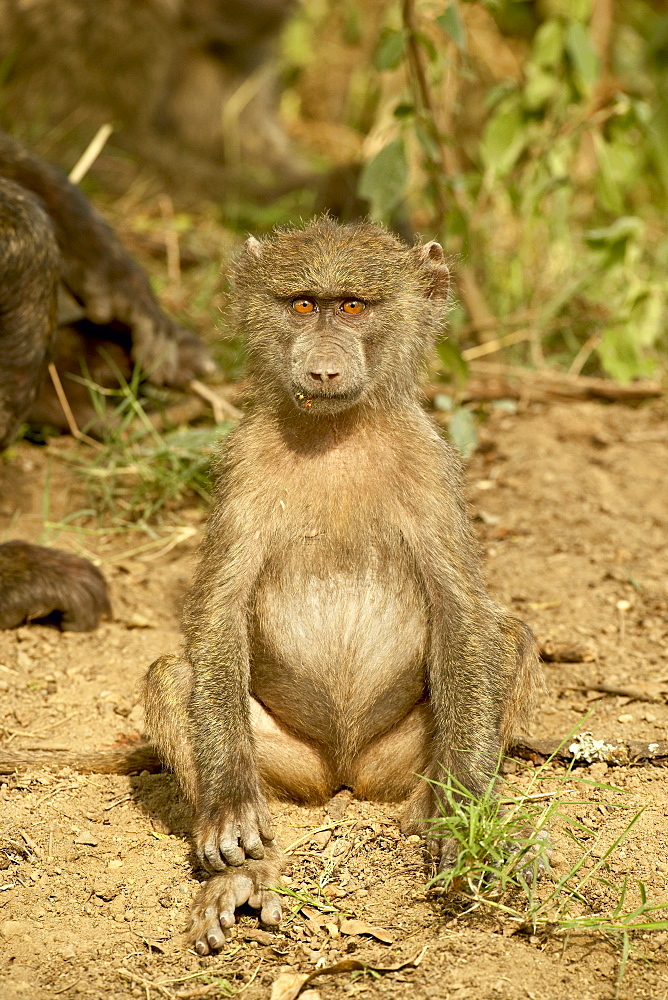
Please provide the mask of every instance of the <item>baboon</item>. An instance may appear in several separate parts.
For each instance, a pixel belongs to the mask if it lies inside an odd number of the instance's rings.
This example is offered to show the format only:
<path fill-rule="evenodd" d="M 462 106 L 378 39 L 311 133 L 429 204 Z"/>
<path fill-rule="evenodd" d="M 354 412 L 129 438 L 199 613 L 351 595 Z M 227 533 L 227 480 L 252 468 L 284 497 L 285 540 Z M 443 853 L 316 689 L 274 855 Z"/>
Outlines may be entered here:
<path fill-rule="evenodd" d="M 282 230 L 263 240 L 249 238 L 236 266 L 234 301 L 238 325 L 247 337 L 251 407 L 227 439 L 217 466 L 217 496 L 184 615 L 184 652 L 161 657 L 149 669 L 145 687 L 148 737 L 175 774 L 194 811 L 194 846 L 200 862 L 211 875 L 193 903 L 191 934 L 199 955 L 220 947 L 240 905 L 247 902 L 272 926 L 282 917 L 276 886 L 283 865 L 265 796 L 270 794 L 304 803 L 322 803 L 344 786 L 363 799 L 406 801 L 405 828 L 420 831 L 443 868 L 453 861 L 454 843 L 431 836 L 429 822 L 443 806 L 434 781 L 449 773 L 478 795 L 493 781 L 502 748 L 527 720 L 539 683 L 535 642 L 527 626 L 496 606 L 486 592 L 463 498 L 461 462 L 420 405 L 420 370 L 445 309 L 450 275 L 439 243 L 408 246 L 371 222 L 339 226 L 326 216 L 301 229 Z M 103 769 L 122 769 L 117 750 Z M 3 752 L 0 768 L 23 759 Z M 105 764 L 93 753 L 81 766 Z"/>
<path fill-rule="evenodd" d="M 0 629 L 13 628 L 29 621 L 47 621 L 58 626 L 64 631 L 92 631 L 97 628 L 101 616 L 112 614 L 106 583 L 102 574 L 89 560 L 61 551 L 20 541 L 11 541 L 0 545 Z"/>
<path fill-rule="evenodd" d="M 8 446 L 24 419 L 66 426 L 64 414 L 44 376 L 50 359 L 64 372 L 66 355 L 70 355 L 71 369 L 81 374 L 80 362 L 91 336 L 119 358 L 126 348 L 154 382 L 179 385 L 213 367 L 200 340 L 162 313 L 144 273 L 125 251 L 115 235 L 82 195 L 58 170 L 31 154 L 12 138 L 0 132 L 0 450 Z M 90 562 L 52 549 L 16 542 L 0 546 L 0 628 L 55 614 L 63 628 L 85 630 L 96 628 L 100 615 L 110 611 L 103 575 Z M 85 389 L 76 394 L 68 383 L 68 396 L 78 424 L 83 425 L 94 412 Z M 58 327 L 58 296 L 67 290 L 79 318 L 72 325 Z"/>
<path fill-rule="evenodd" d="M 30 411 L 44 387 L 44 374 L 48 360 L 54 356 L 57 365 L 61 355 L 82 356 L 87 339 L 107 340 L 111 346 L 127 345 L 132 361 L 139 364 L 153 383 L 179 386 L 213 368 L 201 341 L 162 311 L 141 268 L 132 259 L 109 226 L 63 173 L 27 150 L 13 138 L 0 132 L 0 405 L 0 447 L 4 447 L 15 433 L 16 426 Z M 59 329 L 56 310 L 59 297 L 73 322 Z"/>
<path fill-rule="evenodd" d="M 251 183 L 256 192 L 271 190 L 280 178 L 280 185 L 303 183 L 306 172 L 281 123 L 279 114 L 277 48 L 279 34 L 293 7 L 292 0 L 152 0 L 148 3 L 124 0 L 92 5 L 89 0 L 33 0 L 5 0 L 0 6 L 0 58 L 7 69 L 3 77 L 3 117 L 10 122 L 38 121 L 66 141 L 81 131 L 94 131 L 103 121 L 115 122 L 115 144 L 131 152 L 142 164 L 156 167 L 172 191 L 184 191 L 216 198 L 228 197 L 232 184 L 247 195 Z"/>
<path fill-rule="evenodd" d="M 192 931 L 199 954 L 220 946 L 237 906 L 248 901 L 269 925 L 281 921 L 280 898 L 267 887 L 277 883 L 281 862 L 265 797 L 267 792 L 304 802 L 323 802 L 344 785 L 364 799 L 407 800 L 406 823 L 415 830 L 438 813 L 438 792 L 428 781 L 449 772 L 474 793 L 482 793 L 493 777 L 502 748 L 527 716 L 538 679 L 535 643 L 528 627 L 493 604 L 485 590 L 463 500 L 461 463 L 419 404 L 419 374 L 447 298 L 449 275 L 440 244 L 406 247 L 387 231 L 369 223 L 341 226 L 324 217 L 304 229 L 279 231 L 266 240 L 249 239 L 236 267 L 234 299 L 238 323 L 247 340 L 252 407 L 225 445 L 218 468 L 217 497 L 184 616 L 185 649 L 182 656 L 165 656 L 151 666 L 146 681 L 147 731 L 195 809 L 194 842 L 199 861 L 212 875 L 193 906 Z M 443 867 L 452 861 L 453 843 L 432 844 Z"/>

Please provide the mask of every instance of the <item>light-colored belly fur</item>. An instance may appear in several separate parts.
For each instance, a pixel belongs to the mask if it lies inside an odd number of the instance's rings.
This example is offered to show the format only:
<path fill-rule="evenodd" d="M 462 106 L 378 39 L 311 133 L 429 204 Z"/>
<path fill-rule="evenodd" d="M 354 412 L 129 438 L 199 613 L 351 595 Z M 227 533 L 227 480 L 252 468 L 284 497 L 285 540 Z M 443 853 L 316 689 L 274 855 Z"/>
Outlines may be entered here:
<path fill-rule="evenodd" d="M 341 567 L 325 575 L 300 560 L 287 558 L 281 567 L 275 564 L 262 575 L 256 594 L 251 667 L 251 691 L 289 730 L 322 748 L 325 755 L 349 761 L 376 736 L 393 728 L 424 696 L 425 681 L 426 613 L 422 596 L 408 573 L 382 567 L 372 558 L 367 567 L 350 572 Z"/>

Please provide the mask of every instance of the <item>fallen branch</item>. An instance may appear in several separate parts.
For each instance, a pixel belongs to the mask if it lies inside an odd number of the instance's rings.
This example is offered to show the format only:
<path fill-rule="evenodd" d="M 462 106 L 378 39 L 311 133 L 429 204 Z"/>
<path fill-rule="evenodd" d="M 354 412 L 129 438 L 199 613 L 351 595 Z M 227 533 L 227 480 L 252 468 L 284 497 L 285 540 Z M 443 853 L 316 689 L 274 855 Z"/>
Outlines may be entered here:
<path fill-rule="evenodd" d="M 613 402 L 633 403 L 663 396 L 667 389 L 655 380 L 639 380 L 623 385 L 609 379 L 575 375 L 548 370 L 532 370 L 479 362 L 471 365 L 472 375 L 459 394 L 461 401 L 490 400 L 509 398 L 536 401 L 604 399 Z M 443 385 L 432 385 L 427 388 L 427 396 L 431 399 L 444 391 Z"/>
<path fill-rule="evenodd" d="M 639 688 L 603 683 L 584 684 L 570 687 L 569 690 L 590 691 L 622 697 L 630 700 L 655 704 L 664 704 L 668 702 L 668 685 L 662 682 L 648 682 L 647 687 L 651 687 L 655 690 L 643 690 Z M 565 663 L 574 661 L 561 661 Z"/>
<path fill-rule="evenodd" d="M 507 750 L 509 756 L 530 761 L 536 764 L 543 763 L 549 758 L 562 762 L 574 762 L 587 765 L 598 761 L 616 765 L 625 765 L 633 763 L 645 763 L 663 765 L 668 765 L 668 741 L 658 741 L 654 742 L 634 741 L 596 740 L 589 733 L 583 733 L 566 741 L 555 739 L 533 740 L 523 740 L 517 742 Z"/>

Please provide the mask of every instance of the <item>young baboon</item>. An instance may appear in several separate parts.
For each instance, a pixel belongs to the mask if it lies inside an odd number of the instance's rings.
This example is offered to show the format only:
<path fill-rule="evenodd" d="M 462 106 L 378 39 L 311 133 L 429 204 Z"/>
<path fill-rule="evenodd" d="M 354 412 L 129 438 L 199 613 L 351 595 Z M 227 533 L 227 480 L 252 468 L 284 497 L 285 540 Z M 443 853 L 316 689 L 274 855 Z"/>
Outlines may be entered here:
<path fill-rule="evenodd" d="M 280 897 L 268 888 L 278 880 L 282 863 L 265 797 L 268 792 L 303 802 L 323 802 L 344 785 L 364 799 L 407 800 L 406 823 L 417 830 L 438 813 L 438 790 L 416 776 L 438 779 L 446 770 L 476 794 L 489 786 L 502 749 L 530 708 L 538 677 L 535 643 L 528 627 L 496 606 L 486 593 L 465 509 L 460 461 L 420 406 L 418 384 L 422 364 L 444 310 L 449 277 L 440 244 L 406 247 L 387 231 L 372 224 L 338 226 L 326 217 L 301 230 L 279 231 L 265 240 L 249 239 L 236 267 L 235 314 L 247 338 L 252 407 L 226 442 L 219 462 L 217 496 L 184 618 L 184 654 L 164 656 L 151 666 L 145 683 L 148 733 L 195 809 L 194 843 L 199 860 L 212 875 L 193 904 L 192 933 L 200 955 L 220 946 L 237 906 L 248 901 L 269 925 L 281 921 Z M 430 844 L 444 867 L 452 860 L 453 844 L 446 840 Z"/>
<path fill-rule="evenodd" d="M 184 653 L 163 656 L 150 667 L 145 684 L 148 734 L 194 808 L 194 843 L 199 860 L 211 874 L 192 907 L 192 937 L 200 955 L 220 947 L 237 907 L 248 901 L 268 925 L 281 922 L 280 898 L 270 887 L 279 881 L 282 863 L 265 797 L 273 794 L 306 803 L 324 802 L 343 786 L 364 798 L 406 802 L 405 828 L 422 831 L 443 868 L 453 860 L 453 842 L 429 838 L 429 821 L 440 809 L 437 786 L 420 779 L 452 774 L 477 794 L 492 782 L 501 750 L 527 718 L 540 682 L 535 644 L 528 627 L 493 604 L 485 590 L 464 504 L 460 461 L 419 404 L 419 379 L 422 364 L 444 310 L 450 278 L 439 243 L 409 247 L 373 224 L 339 226 L 326 217 L 306 227 L 247 242 L 236 269 L 235 307 L 240 328 L 246 333 L 252 406 L 225 444 L 218 466 L 217 497 L 184 616 Z M 83 769 L 123 772 L 154 765 L 150 745 L 132 749 L 48 757 Z M 2 751 L 0 772 L 27 761 L 22 752 Z"/>

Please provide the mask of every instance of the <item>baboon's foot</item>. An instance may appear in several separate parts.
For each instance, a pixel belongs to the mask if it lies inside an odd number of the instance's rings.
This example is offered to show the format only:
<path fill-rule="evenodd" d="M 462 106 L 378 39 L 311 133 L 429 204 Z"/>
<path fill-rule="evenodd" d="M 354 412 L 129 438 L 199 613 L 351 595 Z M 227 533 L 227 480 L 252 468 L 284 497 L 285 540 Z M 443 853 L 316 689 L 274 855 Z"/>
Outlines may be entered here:
<path fill-rule="evenodd" d="M 283 917 L 280 897 L 274 888 L 280 885 L 280 873 L 283 867 L 283 858 L 279 848 L 265 848 L 265 858 L 261 860 L 248 860 L 241 866 L 230 868 L 213 876 L 202 886 L 193 903 L 191 910 L 190 936 L 199 955 L 206 955 L 225 944 L 225 929 L 234 925 L 236 909 L 245 904 L 260 911 L 260 921 L 269 926 L 277 926 Z"/>

